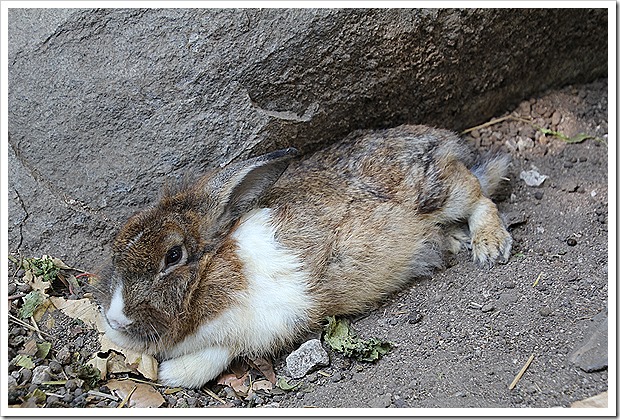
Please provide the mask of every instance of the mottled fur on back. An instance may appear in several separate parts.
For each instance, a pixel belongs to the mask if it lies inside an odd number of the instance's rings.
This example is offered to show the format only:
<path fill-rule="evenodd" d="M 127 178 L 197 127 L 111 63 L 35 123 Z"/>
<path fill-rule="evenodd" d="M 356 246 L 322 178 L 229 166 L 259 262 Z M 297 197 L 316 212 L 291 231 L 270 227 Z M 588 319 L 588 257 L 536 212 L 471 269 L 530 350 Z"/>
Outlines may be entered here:
<path fill-rule="evenodd" d="M 293 162 L 260 204 L 276 211 L 278 223 L 278 239 L 289 248 L 298 250 L 304 263 L 313 274 L 313 289 L 322 313 L 333 314 L 358 313 L 379 302 L 388 294 L 399 289 L 412 278 L 426 276 L 442 264 L 444 254 L 452 245 L 445 237 L 446 225 L 466 222 L 466 214 L 446 214 L 445 207 L 461 189 L 475 190 L 480 188 L 476 179 L 464 165 L 472 160 L 470 152 L 452 132 L 420 126 L 402 126 L 397 128 L 373 132 L 355 132 L 341 142 L 316 153 L 308 159 Z"/>

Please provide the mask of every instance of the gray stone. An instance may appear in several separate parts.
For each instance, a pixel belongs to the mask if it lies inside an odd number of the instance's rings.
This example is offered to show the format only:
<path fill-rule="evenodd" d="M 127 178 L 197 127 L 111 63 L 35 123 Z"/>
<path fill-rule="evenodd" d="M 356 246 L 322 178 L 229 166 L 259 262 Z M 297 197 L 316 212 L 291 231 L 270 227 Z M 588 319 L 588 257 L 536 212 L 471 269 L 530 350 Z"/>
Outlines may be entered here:
<path fill-rule="evenodd" d="M 375 398 L 370 399 L 368 403 L 369 407 L 374 408 L 386 408 L 390 406 L 392 402 L 392 398 L 391 394 L 387 393 L 383 395 L 380 395 L 373 397 Z"/>
<path fill-rule="evenodd" d="M 590 330 L 582 342 L 578 344 L 569 356 L 569 361 L 575 364 L 585 372 L 592 372 L 601 370 L 607 368 L 608 364 L 608 320 L 606 315 L 602 321 L 594 322 Z"/>
<path fill-rule="evenodd" d="M 44 382 L 50 381 L 51 377 L 51 374 L 48 366 L 37 366 L 33 368 L 32 375 L 32 383 L 35 384 L 39 385 L 43 383 Z"/>
<path fill-rule="evenodd" d="M 607 75 L 607 9 L 326 9 L 194 9 L 170 8 L 148 9 L 44 9 L 24 8 L 9 10 L 8 90 L 8 251 L 32 256 L 55 255 L 75 267 L 94 268 L 104 258 L 118 224 L 138 209 L 158 197 L 161 186 L 187 176 L 190 181 L 210 167 L 279 148 L 294 146 L 306 153 L 339 139 L 354 129 L 386 127 L 415 122 L 457 130 L 479 124 L 542 91 L 572 83 L 584 82 Z M 554 31 L 548 31 L 548 22 L 554 22 Z"/>
<path fill-rule="evenodd" d="M 296 379 L 301 378 L 314 369 L 323 366 L 327 366 L 329 363 L 329 356 L 318 339 L 312 339 L 303 344 L 286 358 L 286 364 L 290 376 Z"/>
<path fill-rule="evenodd" d="M 525 182 L 527 186 L 535 187 L 539 187 L 549 177 L 541 174 L 535 170 L 530 170 L 528 171 L 521 171 L 520 175 L 520 179 Z"/>

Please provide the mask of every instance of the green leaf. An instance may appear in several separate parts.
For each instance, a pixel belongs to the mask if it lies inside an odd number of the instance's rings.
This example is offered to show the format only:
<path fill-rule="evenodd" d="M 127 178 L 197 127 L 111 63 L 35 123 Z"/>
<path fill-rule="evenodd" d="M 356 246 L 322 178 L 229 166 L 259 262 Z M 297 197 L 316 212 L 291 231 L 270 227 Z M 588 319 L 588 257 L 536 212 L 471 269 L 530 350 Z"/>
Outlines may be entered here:
<path fill-rule="evenodd" d="M 580 133 L 573 136 L 564 140 L 568 143 L 578 143 L 582 142 L 587 139 L 593 138 L 595 137 L 584 133 Z"/>
<path fill-rule="evenodd" d="M 54 261 L 56 260 L 47 256 L 43 256 L 42 258 L 27 258 L 23 260 L 22 266 L 24 270 L 31 271 L 34 276 L 42 276 L 44 281 L 51 281 L 55 280 L 61 268 L 65 267 L 61 260 Z"/>
<path fill-rule="evenodd" d="M 45 298 L 42 293 L 37 290 L 33 290 L 25 296 L 23 298 L 23 304 L 21 308 L 19 308 L 18 313 L 19 317 L 23 319 L 27 319 L 33 315 L 39 305 L 44 302 Z"/>
<path fill-rule="evenodd" d="M 352 329 L 347 321 L 343 319 L 337 319 L 334 317 L 327 317 L 328 323 L 325 329 L 324 338 L 325 342 L 333 349 L 344 354 L 345 356 L 354 358 L 360 361 L 373 362 L 377 360 L 390 351 L 392 347 L 392 343 L 374 338 L 367 340 L 360 339 Z"/>
<path fill-rule="evenodd" d="M 297 388 L 301 385 L 301 382 L 298 383 L 293 385 L 289 384 L 285 378 L 280 376 L 277 381 L 276 386 L 281 389 L 285 391 L 291 391 Z"/>
<path fill-rule="evenodd" d="M 37 404 L 41 404 L 45 403 L 47 396 L 44 391 L 40 390 L 41 389 L 36 388 L 31 393 L 26 396 L 26 399 L 34 398 L 36 403 Z"/>
<path fill-rule="evenodd" d="M 78 378 L 84 380 L 85 385 L 87 389 L 91 389 L 96 387 L 100 379 L 101 375 L 100 370 L 93 366 L 89 365 L 83 365 L 78 368 L 77 373 Z"/>
<path fill-rule="evenodd" d="M 16 366 L 25 367 L 23 368 L 29 369 L 33 369 L 35 365 L 32 361 L 30 356 L 18 354 L 12 361 L 12 363 Z"/>
<path fill-rule="evenodd" d="M 42 359 L 46 358 L 51 348 L 51 343 L 47 342 L 42 342 L 44 343 L 37 343 L 37 353 L 36 351 L 35 357 L 41 358 Z"/>

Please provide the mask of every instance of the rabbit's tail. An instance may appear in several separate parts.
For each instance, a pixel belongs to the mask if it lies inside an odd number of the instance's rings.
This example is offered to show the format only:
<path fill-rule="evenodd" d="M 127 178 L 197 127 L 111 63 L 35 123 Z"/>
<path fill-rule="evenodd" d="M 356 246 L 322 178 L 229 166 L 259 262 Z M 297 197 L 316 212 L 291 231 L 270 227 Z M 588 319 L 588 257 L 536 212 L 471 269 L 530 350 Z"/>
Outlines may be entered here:
<path fill-rule="evenodd" d="M 491 197 L 498 192 L 499 187 L 503 181 L 508 181 L 507 175 L 509 166 L 511 161 L 508 155 L 498 154 L 487 157 L 473 167 L 471 170 L 478 179 L 481 185 L 483 193 L 486 197 Z"/>

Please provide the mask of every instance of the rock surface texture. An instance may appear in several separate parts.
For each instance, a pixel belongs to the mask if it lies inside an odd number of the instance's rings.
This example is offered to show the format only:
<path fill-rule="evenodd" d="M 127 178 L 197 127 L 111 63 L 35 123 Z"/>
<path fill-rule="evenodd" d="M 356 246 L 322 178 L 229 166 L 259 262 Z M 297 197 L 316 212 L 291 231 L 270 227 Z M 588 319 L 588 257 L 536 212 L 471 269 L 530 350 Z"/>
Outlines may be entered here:
<path fill-rule="evenodd" d="M 162 186 L 184 177 L 194 179 L 208 167 L 282 147 L 295 146 L 306 152 L 338 139 L 355 129 L 393 126 L 403 123 L 421 123 L 458 130 L 479 123 L 538 92 L 569 83 L 586 82 L 607 74 L 607 9 L 306 9 L 9 9 L 9 252 L 30 256 L 52 254 L 86 269 L 96 269 L 117 226 L 129 215 L 156 198 Z"/>

